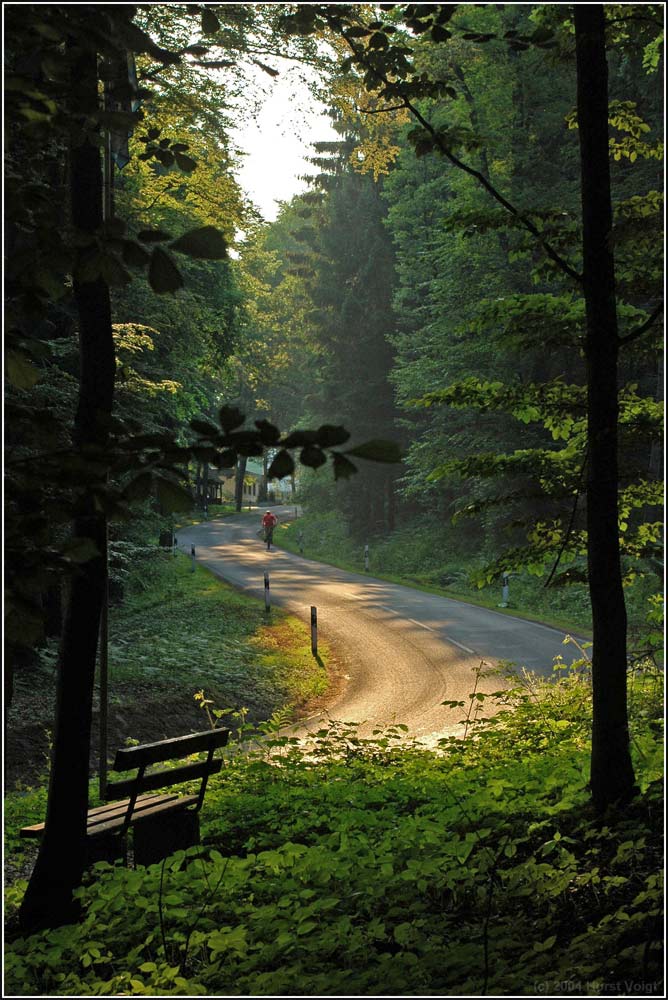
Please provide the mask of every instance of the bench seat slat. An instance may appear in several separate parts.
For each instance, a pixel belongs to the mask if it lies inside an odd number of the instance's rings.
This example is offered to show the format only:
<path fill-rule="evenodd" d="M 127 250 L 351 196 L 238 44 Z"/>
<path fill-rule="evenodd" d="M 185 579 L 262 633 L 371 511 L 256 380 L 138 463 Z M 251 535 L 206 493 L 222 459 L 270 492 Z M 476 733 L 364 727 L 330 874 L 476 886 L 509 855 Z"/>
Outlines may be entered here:
<path fill-rule="evenodd" d="M 89 811 L 87 819 L 87 836 L 94 836 L 102 830 L 107 830 L 122 826 L 126 815 L 129 799 L 96 807 Z M 149 811 L 152 816 L 158 807 L 164 808 L 181 808 L 181 803 L 189 805 L 197 801 L 197 796 L 182 797 L 175 793 L 170 794 L 140 796 L 136 801 L 132 817 L 132 822 L 138 820 Z M 19 835 L 24 838 L 41 838 L 46 824 L 42 823 L 22 828 Z"/>
<path fill-rule="evenodd" d="M 109 803 L 89 810 L 87 822 L 88 830 L 100 823 L 105 822 L 118 816 L 125 816 L 130 799 L 126 798 L 122 801 Z M 160 795 L 150 795 L 138 797 L 134 811 L 138 812 L 152 805 L 177 799 L 178 795 L 174 792 Z"/>
<path fill-rule="evenodd" d="M 230 730 L 224 729 L 217 729 L 142 745 L 136 747 L 122 748 L 117 751 L 113 767 L 117 771 L 126 771 L 136 767 L 145 766 L 167 760 L 183 758 L 192 754 L 220 748 L 227 745 Z"/>
<path fill-rule="evenodd" d="M 148 819 L 152 819 L 161 814 L 185 809 L 189 806 L 196 804 L 198 800 L 198 796 L 176 796 L 169 801 L 159 803 L 154 805 L 147 803 L 145 808 L 133 811 L 131 824 L 134 825 Z M 124 815 L 96 825 L 92 829 L 88 828 L 88 836 L 92 837 L 111 832 L 124 826 Z"/>

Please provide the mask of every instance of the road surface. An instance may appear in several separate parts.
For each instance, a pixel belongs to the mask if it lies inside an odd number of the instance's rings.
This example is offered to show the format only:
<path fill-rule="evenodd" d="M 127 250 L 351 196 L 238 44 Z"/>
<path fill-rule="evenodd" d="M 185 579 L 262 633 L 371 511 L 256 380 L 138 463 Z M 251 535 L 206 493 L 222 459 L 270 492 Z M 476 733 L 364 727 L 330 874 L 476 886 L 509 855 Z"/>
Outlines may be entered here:
<path fill-rule="evenodd" d="M 440 704 L 447 700 L 467 700 L 474 684 L 474 671 L 482 660 L 493 666 L 505 660 L 543 675 L 551 675 L 554 656 L 561 655 L 567 663 L 579 656 L 576 647 L 563 645 L 564 631 L 364 575 L 351 573 L 280 550 L 268 551 L 257 534 L 263 510 L 252 516 L 246 515 L 210 521 L 179 530 L 178 545 L 187 552 L 195 545 L 197 562 L 232 584 L 262 598 L 265 571 L 269 572 L 271 601 L 309 622 L 311 605 L 317 606 L 319 635 L 330 644 L 343 666 L 346 683 L 328 706 L 329 718 L 363 723 L 360 733 L 369 733 L 378 726 L 403 723 L 420 739 L 461 731 L 462 709 L 448 709 Z M 497 690 L 504 685 L 495 679 L 487 680 L 487 690 Z M 271 507 L 283 519 L 294 508 Z"/>

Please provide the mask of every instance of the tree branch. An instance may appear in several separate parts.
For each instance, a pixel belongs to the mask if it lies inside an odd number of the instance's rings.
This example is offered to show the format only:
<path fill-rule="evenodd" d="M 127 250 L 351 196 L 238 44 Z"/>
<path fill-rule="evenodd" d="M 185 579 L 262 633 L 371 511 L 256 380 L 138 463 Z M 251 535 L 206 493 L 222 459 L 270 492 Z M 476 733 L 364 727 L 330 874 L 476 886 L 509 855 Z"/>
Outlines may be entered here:
<path fill-rule="evenodd" d="M 625 336 L 617 338 L 620 345 L 625 345 L 634 341 L 644 334 L 648 330 L 652 327 L 658 318 L 664 312 L 664 302 L 655 307 L 655 308 L 646 321 L 633 331 Z"/>
<path fill-rule="evenodd" d="M 356 107 L 356 111 L 359 113 L 368 114 L 381 114 L 404 109 L 405 105 L 403 102 L 399 104 L 376 109 Z"/>
<path fill-rule="evenodd" d="M 558 253 L 542 236 L 537 227 L 497 190 L 487 177 L 452 153 L 432 124 L 426 119 L 409 99 L 400 93 L 403 105 L 432 137 L 435 145 L 451 164 L 474 178 L 485 190 L 529 231 L 549 258 L 567 275 L 578 283 L 582 284 L 582 275 L 562 258 Z M 379 81 L 387 87 L 392 85 L 388 77 L 374 66 L 365 61 L 363 52 L 343 32 L 339 31 L 358 61 L 367 67 Z M 331 28 L 337 30 L 330 16 L 328 20 Z"/>
<path fill-rule="evenodd" d="M 567 530 L 554 563 L 547 580 L 544 585 L 544 589 L 549 586 L 555 574 L 561 559 L 570 539 L 574 526 L 578 503 L 582 488 L 582 483 L 585 470 L 587 464 L 588 452 L 588 448 L 586 448 L 578 478 L 575 497 Z"/>

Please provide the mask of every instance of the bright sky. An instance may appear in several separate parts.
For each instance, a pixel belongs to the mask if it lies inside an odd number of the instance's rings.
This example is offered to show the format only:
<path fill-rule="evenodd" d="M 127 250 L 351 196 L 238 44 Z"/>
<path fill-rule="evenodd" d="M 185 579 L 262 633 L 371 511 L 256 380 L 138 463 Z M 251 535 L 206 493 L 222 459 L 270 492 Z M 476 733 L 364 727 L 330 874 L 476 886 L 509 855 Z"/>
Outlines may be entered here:
<path fill-rule="evenodd" d="M 337 139 L 322 105 L 318 104 L 295 72 L 288 69 L 268 84 L 268 95 L 255 121 L 250 121 L 232 134 L 240 149 L 246 153 L 238 176 L 241 186 L 250 196 L 266 220 L 273 221 L 278 213 L 278 201 L 285 201 L 306 188 L 306 184 L 298 179 L 300 175 L 314 172 L 304 158 L 313 154 L 310 143 Z"/>

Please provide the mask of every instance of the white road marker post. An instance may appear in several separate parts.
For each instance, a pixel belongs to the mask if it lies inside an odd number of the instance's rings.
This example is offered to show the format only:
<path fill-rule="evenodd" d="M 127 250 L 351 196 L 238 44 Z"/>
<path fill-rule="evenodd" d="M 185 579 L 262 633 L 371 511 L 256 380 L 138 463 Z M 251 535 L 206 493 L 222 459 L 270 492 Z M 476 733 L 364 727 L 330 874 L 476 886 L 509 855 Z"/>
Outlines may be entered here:
<path fill-rule="evenodd" d="M 507 608 L 509 603 L 509 573 L 505 571 L 502 575 L 502 602 L 499 606 L 503 608 Z"/>
<path fill-rule="evenodd" d="M 317 607 L 311 605 L 311 651 L 313 656 L 317 657 L 318 653 L 317 632 Z"/>
<path fill-rule="evenodd" d="M 191 546 L 191 572 L 194 573 L 196 568 L 196 553 L 195 546 L 193 543 Z"/>
<path fill-rule="evenodd" d="M 369 545 L 365 543 L 364 550 L 364 568 L 365 572 L 369 572 Z"/>
<path fill-rule="evenodd" d="M 269 576 L 268 572 L 264 572 L 264 588 L 265 608 L 265 612 L 268 613 L 270 612 L 270 585 Z"/>

